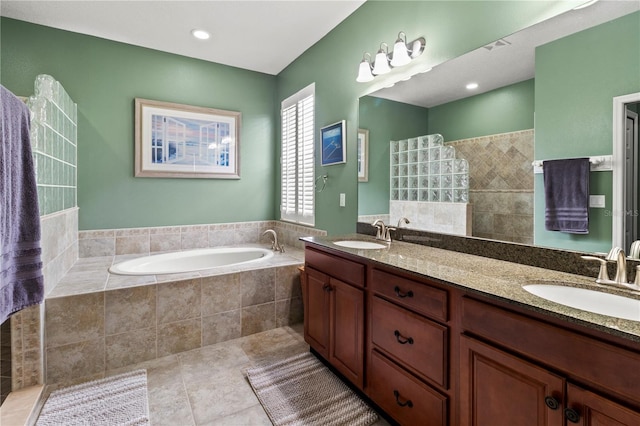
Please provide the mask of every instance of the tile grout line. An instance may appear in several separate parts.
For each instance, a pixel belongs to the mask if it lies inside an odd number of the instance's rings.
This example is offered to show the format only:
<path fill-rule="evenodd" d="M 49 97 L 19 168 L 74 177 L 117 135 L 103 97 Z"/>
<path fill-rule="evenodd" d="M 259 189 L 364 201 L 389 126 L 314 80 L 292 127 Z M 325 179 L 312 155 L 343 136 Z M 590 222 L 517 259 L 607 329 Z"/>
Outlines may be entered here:
<path fill-rule="evenodd" d="M 174 354 L 178 363 L 178 366 L 180 374 L 180 379 L 182 384 L 182 388 L 186 397 L 193 426 L 196 425 L 195 416 L 193 410 L 194 410 L 192 402 L 187 389 L 185 379 L 183 373 L 183 364 L 181 358 L 178 354 Z"/>

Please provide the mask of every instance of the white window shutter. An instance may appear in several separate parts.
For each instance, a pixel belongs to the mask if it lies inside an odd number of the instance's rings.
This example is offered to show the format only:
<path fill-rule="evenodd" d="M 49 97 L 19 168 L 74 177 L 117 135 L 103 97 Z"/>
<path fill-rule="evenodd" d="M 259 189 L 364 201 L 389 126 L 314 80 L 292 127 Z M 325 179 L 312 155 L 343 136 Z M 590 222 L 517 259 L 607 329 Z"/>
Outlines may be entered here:
<path fill-rule="evenodd" d="M 313 84 L 283 101 L 281 113 L 282 117 L 281 170 L 281 219 L 294 222 L 313 226 L 315 221 L 314 212 L 314 145 L 315 128 L 314 111 L 315 85 Z"/>

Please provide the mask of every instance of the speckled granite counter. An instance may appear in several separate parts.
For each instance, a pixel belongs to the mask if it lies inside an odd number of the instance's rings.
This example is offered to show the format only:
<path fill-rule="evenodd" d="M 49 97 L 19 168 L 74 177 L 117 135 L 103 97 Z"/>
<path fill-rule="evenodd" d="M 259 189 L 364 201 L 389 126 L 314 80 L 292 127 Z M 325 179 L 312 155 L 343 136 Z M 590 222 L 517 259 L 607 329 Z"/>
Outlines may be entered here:
<path fill-rule="evenodd" d="M 335 241 L 346 240 L 378 241 L 358 233 L 333 237 L 305 237 L 303 241 L 333 250 L 359 256 L 366 260 L 444 281 L 465 290 L 470 290 L 487 296 L 595 329 L 640 343 L 640 321 L 632 321 L 593 313 L 561 305 L 533 295 L 521 287 L 527 284 L 565 284 L 640 299 L 640 292 L 614 288 L 595 283 L 595 278 L 561 272 L 482 257 L 397 241 L 393 241 L 386 249 L 368 250 L 345 248 L 332 243 Z"/>

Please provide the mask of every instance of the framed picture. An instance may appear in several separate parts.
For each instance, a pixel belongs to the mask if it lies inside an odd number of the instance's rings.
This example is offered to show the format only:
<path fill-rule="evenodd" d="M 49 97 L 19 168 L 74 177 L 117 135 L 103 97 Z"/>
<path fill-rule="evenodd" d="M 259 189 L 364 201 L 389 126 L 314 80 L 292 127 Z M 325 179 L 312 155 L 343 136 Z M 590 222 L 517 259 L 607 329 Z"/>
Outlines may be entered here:
<path fill-rule="evenodd" d="M 135 98 L 135 177 L 203 178 L 239 179 L 240 151 L 240 132 L 241 112 L 236 112 Z"/>
<path fill-rule="evenodd" d="M 346 135 L 346 124 L 345 120 L 343 120 L 321 128 L 321 165 L 323 166 L 346 163 L 346 145 L 345 141 Z"/>
<path fill-rule="evenodd" d="M 358 182 L 368 182 L 369 156 L 369 131 L 365 129 L 358 129 L 357 150 Z"/>

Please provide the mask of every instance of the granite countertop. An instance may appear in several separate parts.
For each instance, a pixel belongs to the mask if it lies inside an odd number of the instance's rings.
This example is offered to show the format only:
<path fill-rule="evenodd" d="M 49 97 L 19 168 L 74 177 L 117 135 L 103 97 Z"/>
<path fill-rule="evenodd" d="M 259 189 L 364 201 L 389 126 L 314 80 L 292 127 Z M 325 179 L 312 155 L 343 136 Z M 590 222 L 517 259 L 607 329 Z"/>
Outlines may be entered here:
<path fill-rule="evenodd" d="M 536 296 L 521 288 L 527 284 L 558 284 L 595 290 L 640 299 L 640 291 L 621 289 L 595 283 L 595 278 L 561 272 L 478 256 L 466 254 L 399 241 L 394 241 L 384 249 L 354 249 L 338 246 L 332 242 L 343 240 L 357 240 L 384 243 L 371 237 L 360 234 L 352 234 L 332 237 L 305 237 L 302 241 L 360 257 L 380 264 L 397 268 L 447 282 L 462 289 L 471 290 L 480 294 L 565 320 L 599 330 L 640 343 L 640 321 L 621 319 L 569 307 Z"/>

